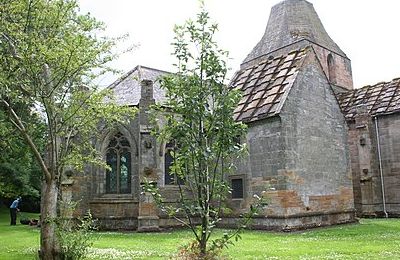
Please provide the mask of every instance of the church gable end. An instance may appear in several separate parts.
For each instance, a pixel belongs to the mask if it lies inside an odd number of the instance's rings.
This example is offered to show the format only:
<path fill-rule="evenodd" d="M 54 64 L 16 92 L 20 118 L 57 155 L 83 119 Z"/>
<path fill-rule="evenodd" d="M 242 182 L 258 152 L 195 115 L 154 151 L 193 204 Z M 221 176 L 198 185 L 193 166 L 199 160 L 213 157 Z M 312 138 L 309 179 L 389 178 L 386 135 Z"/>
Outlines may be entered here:
<path fill-rule="evenodd" d="M 266 189 L 270 202 L 268 208 L 264 213 L 269 220 L 259 221 L 260 226 L 279 229 L 285 225 L 289 229 L 303 228 L 303 225 L 311 226 L 324 225 L 354 221 L 353 204 L 353 197 L 347 141 L 346 124 L 330 83 L 313 48 L 309 48 L 292 51 L 285 55 L 260 61 L 257 65 L 239 71 L 232 82 L 232 87 L 240 88 L 244 92 L 234 117 L 248 124 L 248 132 L 246 139 L 250 155 L 237 164 L 238 174 L 245 174 L 247 178 L 247 197 Z M 283 215 L 288 219 L 284 223 L 280 220 Z"/>
<path fill-rule="evenodd" d="M 141 85 L 140 85 L 143 80 L 151 80 L 154 84 L 154 88 L 153 92 L 154 98 L 157 103 L 163 103 L 165 100 L 165 91 L 161 88 L 158 80 L 164 75 L 171 74 L 168 72 L 143 66 L 138 65 L 132 70 L 127 73 L 108 87 L 110 89 L 113 91 L 115 98 L 117 104 L 121 105 L 138 106 L 141 96 Z"/>
<path fill-rule="evenodd" d="M 307 213 L 324 212 L 323 215 L 339 214 L 343 221 L 351 221 L 353 212 L 353 197 L 348 146 L 347 141 L 347 126 L 332 88 L 316 57 L 315 52 L 310 52 L 302 66 L 285 102 L 280 114 L 282 125 L 282 135 L 285 140 L 285 157 L 286 163 L 285 168 L 279 174 L 287 177 L 288 190 L 296 193 Z"/>

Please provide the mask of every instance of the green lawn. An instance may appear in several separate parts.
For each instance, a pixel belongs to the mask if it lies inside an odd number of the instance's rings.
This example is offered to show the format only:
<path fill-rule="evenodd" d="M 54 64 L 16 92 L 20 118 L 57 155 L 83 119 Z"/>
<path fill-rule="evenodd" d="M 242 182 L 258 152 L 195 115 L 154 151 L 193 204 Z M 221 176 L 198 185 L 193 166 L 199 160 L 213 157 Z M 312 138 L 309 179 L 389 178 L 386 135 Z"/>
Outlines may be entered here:
<path fill-rule="evenodd" d="M 400 219 L 362 219 L 358 225 L 347 225 L 294 233 L 276 233 L 257 231 L 248 231 L 243 234 L 243 239 L 224 252 L 233 259 L 375 259 L 400 259 Z M 191 234 L 187 231 L 181 230 L 167 233 L 128 233 L 102 232 L 95 234 L 98 238 L 91 250 L 90 259 L 168 259 L 176 252 L 176 248 L 189 240 Z M 39 232 L 38 228 L 20 225 L 9 227 L 9 218 L 7 209 L 1 209 L 0 214 L 0 259 L 34 259 L 39 243 Z"/>

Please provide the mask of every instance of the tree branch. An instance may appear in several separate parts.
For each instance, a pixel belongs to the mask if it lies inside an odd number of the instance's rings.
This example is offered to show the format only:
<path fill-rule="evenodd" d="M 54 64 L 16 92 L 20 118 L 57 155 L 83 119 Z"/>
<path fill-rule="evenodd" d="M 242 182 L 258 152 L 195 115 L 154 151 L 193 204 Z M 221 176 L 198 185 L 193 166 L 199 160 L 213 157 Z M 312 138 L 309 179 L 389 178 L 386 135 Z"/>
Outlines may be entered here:
<path fill-rule="evenodd" d="M 25 140 L 28 144 L 32 151 L 44 174 L 47 181 L 51 180 L 51 175 L 47 168 L 47 167 L 42 156 L 38 150 L 32 139 L 27 132 L 21 120 L 7 101 L 3 99 L 0 100 L 4 105 L 5 105 L 9 112 L 12 118 L 10 121 L 13 123 L 20 132 Z"/>

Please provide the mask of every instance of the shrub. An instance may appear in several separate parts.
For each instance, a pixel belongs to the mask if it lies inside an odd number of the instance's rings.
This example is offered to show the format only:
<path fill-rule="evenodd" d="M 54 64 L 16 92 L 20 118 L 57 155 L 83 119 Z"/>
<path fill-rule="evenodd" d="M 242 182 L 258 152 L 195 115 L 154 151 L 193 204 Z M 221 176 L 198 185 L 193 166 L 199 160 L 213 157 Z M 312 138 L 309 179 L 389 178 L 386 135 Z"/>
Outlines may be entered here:
<path fill-rule="evenodd" d="M 95 222 L 89 210 L 88 212 L 83 218 L 79 218 L 75 220 L 71 218 L 66 218 L 60 219 L 57 224 L 57 234 L 60 244 L 61 249 L 62 259 L 67 260 L 76 260 L 83 259 L 87 254 L 89 249 L 93 244 L 93 231 L 96 230 Z"/>

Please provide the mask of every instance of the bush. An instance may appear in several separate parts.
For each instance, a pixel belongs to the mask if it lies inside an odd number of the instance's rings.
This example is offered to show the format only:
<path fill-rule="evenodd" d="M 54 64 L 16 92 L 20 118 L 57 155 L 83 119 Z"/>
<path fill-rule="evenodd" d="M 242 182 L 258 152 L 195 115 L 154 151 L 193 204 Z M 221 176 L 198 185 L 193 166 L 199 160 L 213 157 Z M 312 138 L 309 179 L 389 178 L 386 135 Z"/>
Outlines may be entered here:
<path fill-rule="evenodd" d="M 85 258 L 89 248 L 93 245 L 93 231 L 96 230 L 95 223 L 90 211 L 82 218 L 75 220 L 71 218 L 63 218 L 58 221 L 57 234 L 61 247 L 62 259 L 67 260 L 77 260 Z"/>

